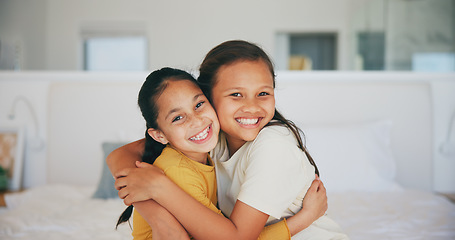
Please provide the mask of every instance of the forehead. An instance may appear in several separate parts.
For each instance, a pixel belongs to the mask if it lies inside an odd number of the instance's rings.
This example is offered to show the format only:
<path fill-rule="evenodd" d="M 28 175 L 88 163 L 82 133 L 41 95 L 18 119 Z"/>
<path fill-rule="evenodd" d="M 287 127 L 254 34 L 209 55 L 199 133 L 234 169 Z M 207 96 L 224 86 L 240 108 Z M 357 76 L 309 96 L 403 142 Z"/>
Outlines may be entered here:
<path fill-rule="evenodd" d="M 274 79 L 269 67 L 265 62 L 261 60 L 255 61 L 237 61 L 228 65 L 226 65 L 220 68 L 217 74 L 215 86 L 220 85 L 226 86 L 241 85 L 253 83 L 257 84 L 274 86 Z"/>
<path fill-rule="evenodd" d="M 162 109 L 167 106 L 171 107 L 175 107 L 178 105 L 182 105 L 186 103 L 191 103 L 196 95 L 201 94 L 202 92 L 197 84 L 189 80 L 172 80 L 167 82 L 167 84 L 160 95 L 157 99 L 157 104 L 159 109 Z"/>

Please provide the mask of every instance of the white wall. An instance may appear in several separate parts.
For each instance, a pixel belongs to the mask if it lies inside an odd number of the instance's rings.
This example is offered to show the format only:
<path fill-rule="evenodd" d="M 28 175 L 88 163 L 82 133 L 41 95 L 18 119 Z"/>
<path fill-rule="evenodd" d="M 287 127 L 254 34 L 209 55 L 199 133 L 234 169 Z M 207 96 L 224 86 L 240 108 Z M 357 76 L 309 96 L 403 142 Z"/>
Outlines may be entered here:
<path fill-rule="evenodd" d="M 218 1 L 194 0 L 158 1 L 136 0 L 129 1 L 113 0 L 81 1 L 61 0 L 2 0 L 0 4 L 0 41 L 5 39 L 20 43 L 21 51 L 20 68 L 27 70 L 80 70 L 82 65 L 81 31 L 86 28 L 103 26 L 107 28 L 122 26 L 126 28 L 143 28 L 149 40 L 149 68 L 153 69 L 167 65 L 189 69 L 196 69 L 206 52 L 214 46 L 226 40 L 238 38 L 255 42 L 263 46 L 277 61 L 283 53 L 276 50 L 277 33 L 315 32 L 338 32 L 337 63 L 339 70 L 355 70 L 356 36 L 357 31 L 386 31 L 386 70 L 405 70 L 410 68 L 413 52 L 455 52 L 455 29 L 454 31 L 455 0 L 421 1 L 393 0 L 286 0 Z"/>
<path fill-rule="evenodd" d="M 236 0 L 230 1 L 207 1 L 203 0 L 185 1 L 157 1 L 135 0 L 131 1 L 111 0 L 100 0 L 96 1 L 84 0 L 77 1 L 65 0 L 36 0 L 32 2 L 24 0 L 0 0 L 0 9 L 14 14 L 6 14 L 0 19 L 6 19 L 0 25 L 0 33 L 2 37 L 12 34 L 26 40 L 24 52 L 34 56 L 21 68 L 31 70 L 36 69 L 59 70 L 77 70 L 81 69 L 82 55 L 80 32 L 84 26 L 98 25 L 115 26 L 120 24 L 134 26 L 144 26 L 149 39 L 150 69 L 169 65 L 189 69 L 196 69 L 208 50 L 226 40 L 239 38 L 255 42 L 261 45 L 274 57 L 275 34 L 279 32 L 339 32 L 338 60 L 340 70 L 347 69 L 348 36 L 351 0 L 305 0 L 263 1 L 259 0 L 247 1 Z M 6 29 L 14 29 L 13 33 Z"/>
<path fill-rule="evenodd" d="M 47 68 L 46 60 L 48 55 L 45 48 L 47 36 L 45 23 L 46 13 L 47 12 L 46 7 L 45 0 L 28 1 L 24 0 L 13 1 L 9 0 L 2 0 L 0 3 L 0 40 L 16 46 L 17 56 L 16 63 L 20 69 L 35 70 L 43 70 Z"/>
<path fill-rule="evenodd" d="M 17 125 L 25 126 L 27 130 L 27 144 L 24 174 L 24 187 L 31 187 L 58 181 L 65 178 L 65 183 L 92 184 L 96 182 L 99 175 L 103 156 L 100 143 L 104 141 L 132 141 L 142 136 L 143 124 L 134 99 L 143 80 L 148 73 L 102 73 L 64 72 L 0 72 L 0 126 Z M 340 120 L 340 116 L 346 116 L 340 122 L 355 119 L 361 121 L 376 115 L 380 116 L 395 115 L 405 116 L 405 120 L 397 121 L 395 126 L 401 130 L 403 139 L 413 138 L 411 141 L 399 141 L 398 152 L 406 149 L 406 154 L 399 163 L 400 175 L 396 178 L 406 186 L 441 192 L 455 192 L 455 154 L 455 130 L 452 131 L 449 154 L 440 151 L 441 144 L 446 140 L 451 117 L 455 110 L 455 74 L 434 74 L 363 72 L 311 72 L 307 73 L 291 72 L 305 78 L 308 85 L 328 86 L 312 93 L 316 97 L 310 99 L 324 99 L 311 102 L 316 106 L 322 106 L 320 110 L 313 108 L 315 114 L 304 117 L 308 122 L 321 123 L 312 116 L 327 116 L 323 123 Z M 345 83 L 351 83 L 350 91 L 366 86 L 370 83 L 390 82 L 389 86 L 396 85 L 395 100 L 400 92 L 412 92 L 411 88 L 406 91 L 406 86 L 417 86 L 417 90 L 426 97 L 415 100 L 408 95 L 403 95 L 400 101 L 403 105 L 394 104 L 391 99 L 380 99 L 388 94 L 367 96 L 376 100 L 377 105 L 365 107 L 370 108 L 370 116 L 351 108 L 345 112 L 346 106 L 336 106 L 337 99 L 326 93 L 335 86 Z M 21 102 L 16 107 L 16 119 L 12 121 L 7 116 L 12 106 L 13 101 L 16 96 L 25 96 L 31 103 L 37 113 L 40 135 L 46 141 L 45 148 L 37 150 L 33 148 L 36 130 L 29 109 Z M 420 114 L 417 122 L 424 122 L 426 127 L 405 132 L 414 124 L 407 124 L 409 116 L 414 116 Z M 302 113 L 289 111 L 285 114 L 291 119 Z M 425 170 L 423 175 L 415 176 L 416 169 Z M 52 89 L 52 96 L 64 99 L 65 104 L 50 97 Z M 350 101 L 358 102 L 354 96 L 347 96 Z M 432 109 L 432 113 L 422 115 L 420 111 L 431 112 L 427 109 Z M 79 177 L 82 172 L 91 177 L 83 178 Z M 342 92 L 334 92 L 338 95 L 347 94 Z M 287 100 L 293 100 L 293 96 L 288 96 Z M 55 123 L 50 119 L 61 119 Z M 337 111 L 328 111 L 334 107 Z M 86 159 L 95 159 L 96 163 Z M 76 90 L 79 95 L 72 95 Z"/>
<path fill-rule="evenodd" d="M 15 126 L 24 127 L 26 138 L 24 158 L 23 186 L 27 188 L 30 187 L 45 184 L 47 180 L 46 174 L 47 164 L 47 136 L 48 122 L 47 118 L 48 102 L 48 94 L 49 82 L 45 79 L 37 79 L 34 73 L 23 73 L 19 75 L 4 73 L 0 75 L 0 126 Z M 30 102 L 31 106 L 36 113 L 39 129 L 36 129 L 32 114 L 30 109 L 24 101 L 18 101 L 15 107 L 14 112 L 16 117 L 12 120 L 8 118 L 8 114 L 12 111 L 14 99 L 19 96 L 24 97 Z M 36 136 L 37 130 L 40 136 L 45 142 L 43 148 L 35 148 L 36 144 L 39 140 Z"/>
<path fill-rule="evenodd" d="M 433 122 L 434 130 L 433 153 L 434 168 L 433 185 L 434 190 L 440 192 L 455 192 L 454 186 L 455 184 L 455 77 L 451 77 L 450 81 L 432 81 L 433 111 Z"/>

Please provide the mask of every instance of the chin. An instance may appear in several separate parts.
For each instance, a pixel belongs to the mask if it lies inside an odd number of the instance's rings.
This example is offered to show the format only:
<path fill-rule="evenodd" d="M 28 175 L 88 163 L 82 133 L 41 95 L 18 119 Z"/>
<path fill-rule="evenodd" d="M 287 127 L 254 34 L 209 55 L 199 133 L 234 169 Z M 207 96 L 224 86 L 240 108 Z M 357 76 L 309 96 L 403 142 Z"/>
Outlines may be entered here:
<path fill-rule="evenodd" d="M 255 140 L 255 139 L 257 136 L 257 134 L 253 136 L 245 136 L 241 138 L 245 141 L 251 141 Z"/>

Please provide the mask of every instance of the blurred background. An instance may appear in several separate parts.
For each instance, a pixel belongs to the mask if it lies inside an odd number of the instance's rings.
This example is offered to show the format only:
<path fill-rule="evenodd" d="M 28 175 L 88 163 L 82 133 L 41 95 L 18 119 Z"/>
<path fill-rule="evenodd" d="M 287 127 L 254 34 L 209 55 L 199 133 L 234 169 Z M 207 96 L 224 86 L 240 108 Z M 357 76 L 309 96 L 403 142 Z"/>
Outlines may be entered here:
<path fill-rule="evenodd" d="M 447 192 L 454 192 L 455 140 L 455 86 L 454 82 L 455 62 L 455 0 L 248 0 L 212 1 L 204 0 L 0 0 L 0 127 L 13 125 L 25 127 L 23 187 L 32 187 L 54 181 L 52 172 L 68 179 L 73 178 L 68 173 L 79 175 L 78 169 L 94 173 L 84 183 L 95 183 L 102 164 L 88 167 L 77 161 L 81 159 L 102 159 L 101 142 L 108 140 L 133 141 L 143 136 L 143 124 L 135 99 L 140 84 L 150 71 L 166 66 L 196 71 L 207 52 L 215 46 L 227 40 L 242 39 L 257 43 L 273 58 L 277 70 L 313 71 L 306 78 L 314 78 L 319 74 L 337 81 L 350 80 L 356 73 L 362 81 L 371 78 L 386 82 L 392 78 L 395 83 L 412 82 L 431 85 L 423 94 L 432 104 L 425 119 L 428 129 L 428 154 L 434 154 L 430 178 L 424 188 Z M 109 89 L 96 85 L 96 81 L 106 81 Z M 413 109 L 424 109 L 419 102 L 414 102 Z M 86 95 L 76 95 L 78 89 Z M 67 166 L 65 162 L 71 162 L 76 166 Z M 410 97 L 403 93 L 403 99 Z"/>
<path fill-rule="evenodd" d="M 139 0 L 124 1 L 120 0 L 0 0 L 0 70 L 31 70 L 146 71 L 168 65 L 189 70 L 197 68 L 206 53 L 217 44 L 229 39 L 245 39 L 261 45 L 273 58 L 278 70 L 356 70 L 417 71 L 446 72 L 455 70 L 455 0 L 283 0 L 279 1 L 263 0 L 242 1 L 238 0 L 225 1 Z"/>

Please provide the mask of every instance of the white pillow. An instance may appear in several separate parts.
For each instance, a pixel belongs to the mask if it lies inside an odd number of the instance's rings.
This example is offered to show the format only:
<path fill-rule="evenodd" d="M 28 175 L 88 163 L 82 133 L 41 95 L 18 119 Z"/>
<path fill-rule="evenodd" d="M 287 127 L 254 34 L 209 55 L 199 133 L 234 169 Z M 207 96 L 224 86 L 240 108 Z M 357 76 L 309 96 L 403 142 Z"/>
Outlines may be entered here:
<path fill-rule="evenodd" d="M 306 145 L 316 164 L 320 172 L 320 176 L 326 187 L 328 192 L 355 191 L 367 191 L 371 192 L 380 191 L 389 191 L 399 189 L 399 185 L 395 182 L 396 168 L 390 145 L 390 136 L 392 124 L 390 121 L 380 121 L 360 124 L 331 126 L 307 126 L 298 124 L 304 132 L 306 137 Z"/>

